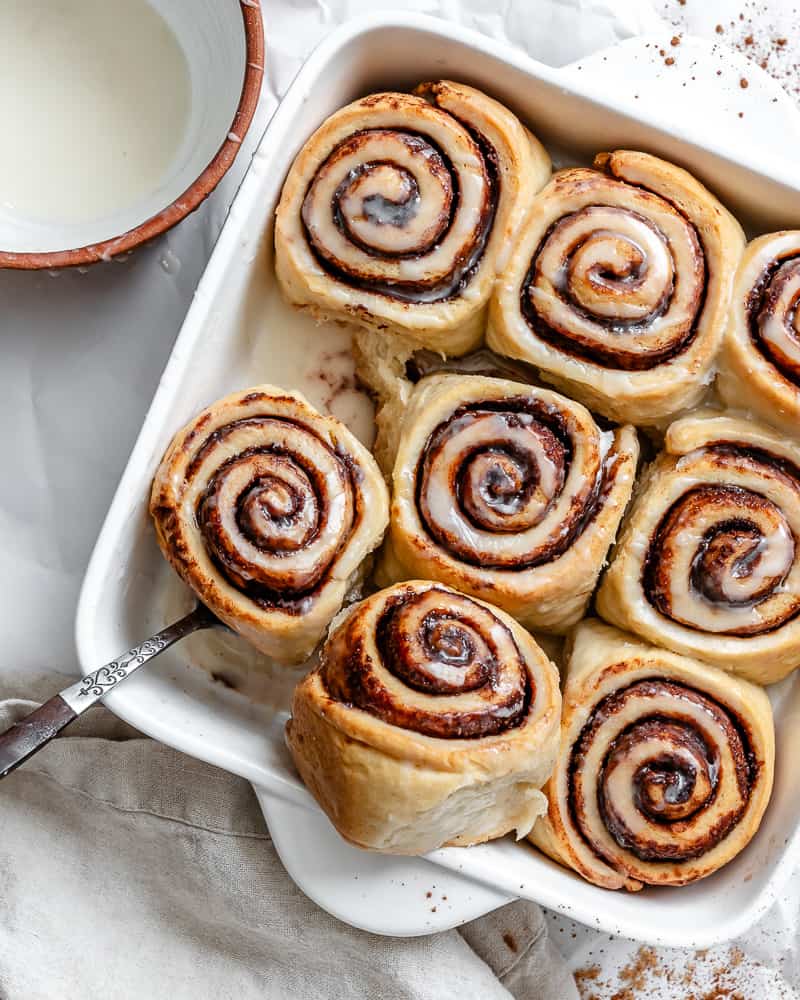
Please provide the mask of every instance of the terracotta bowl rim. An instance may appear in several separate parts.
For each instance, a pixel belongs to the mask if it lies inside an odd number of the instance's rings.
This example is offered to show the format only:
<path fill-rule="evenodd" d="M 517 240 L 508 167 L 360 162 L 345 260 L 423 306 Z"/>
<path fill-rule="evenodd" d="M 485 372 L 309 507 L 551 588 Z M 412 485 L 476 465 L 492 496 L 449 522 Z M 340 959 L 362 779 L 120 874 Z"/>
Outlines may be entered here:
<path fill-rule="evenodd" d="M 241 95 L 228 135 L 211 161 L 193 183 L 169 205 L 137 226 L 120 235 L 92 244 L 73 249 L 53 251 L 15 252 L 0 250 L 0 268 L 27 269 L 54 269 L 66 267 L 87 266 L 127 252 L 167 231 L 196 209 L 214 189 L 233 163 L 250 126 L 258 103 L 264 74 L 264 34 L 259 0 L 240 0 L 239 4 L 242 17 L 245 39 L 245 69 Z"/>

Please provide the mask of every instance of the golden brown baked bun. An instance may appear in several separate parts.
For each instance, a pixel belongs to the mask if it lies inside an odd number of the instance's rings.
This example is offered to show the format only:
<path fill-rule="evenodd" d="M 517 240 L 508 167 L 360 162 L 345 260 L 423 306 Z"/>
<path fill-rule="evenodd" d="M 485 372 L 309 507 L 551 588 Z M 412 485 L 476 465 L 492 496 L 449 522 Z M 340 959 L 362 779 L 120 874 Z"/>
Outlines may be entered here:
<path fill-rule="evenodd" d="M 309 656 L 347 596 L 360 582 L 364 558 L 380 543 L 389 517 L 386 485 L 370 453 L 337 419 L 320 414 L 298 393 L 263 384 L 228 396 L 208 407 L 174 436 L 154 478 L 150 508 L 162 552 L 185 582 L 216 615 L 266 655 L 288 662 L 301 662 Z"/>
<path fill-rule="evenodd" d="M 389 853 L 422 854 L 444 845 L 467 846 L 515 831 L 523 837 L 547 806 L 540 789 L 553 768 L 561 704 L 557 671 L 529 634 L 504 612 L 431 582 L 413 581 L 381 591 L 342 613 L 322 651 L 320 666 L 297 685 L 286 739 L 303 780 L 342 836 L 362 847 Z"/>
<path fill-rule="evenodd" d="M 763 420 L 788 432 L 796 438 L 800 433 L 800 313 L 797 308 L 800 297 L 800 231 L 787 231 L 765 235 L 751 242 L 746 249 L 736 276 L 717 385 L 719 393 L 729 406 L 750 411 Z"/>
<path fill-rule="evenodd" d="M 639 642 L 632 635 L 588 619 L 577 627 L 568 650 L 560 747 L 556 768 L 546 787 L 550 809 L 536 824 L 530 838 L 541 850 L 594 884 L 607 888 L 637 890 L 644 885 L 681 885 L 707 876 L 734 858 L 756 833 L 771 795 L 774 765 L 774 729 L 770 702 L 762 689 L 708 665 Z"/>
<path fill-rule="evenodd" d="M 288 174 L 277 211 L 275 237 L 277 276 L 289 301 L 323 318 L 346 319 L 374 331 L 404 332 L 418 343 L 455 354 L 469 350 L 483 335 L 486 309 L 494 281 L 532 199 L 550 175 L 550 161 L 543 148 L 505 107 L 473 88 L 449 81 L 421 84 L 413 94 L 383 93 L 360 99 L 330 116 L 306 143 Z"/>
<path fill-rule="evenodd" d="M 630 426 L 603 433 L 585 407 L 549 390 L 495 378 L 443 374 L 424 377 L 413 390 L 399 426 L 399 445 L 394 463 L 390 530 L 375 573 L 379 584 L 417 577 L 437 580 L 502 608 L 528 628 L 561 633 L 583 615 L 632 490 L 638 451 L 636 431 Z"/>
<path fill-rule="evenodd" d="M 668 428 L 664 449 L 640 484 L 639 493 L 622 528 L 616 552 L 597 595 L 597 610 L 604 619 L 669 649 L 697 657 L 760 683 L 777 682 L 800 663 L 800 446 L 775 431 L 738 417 L 709 413 L 679 419 Z"/>
<path fill-rule="evenodd" d="M 530 362 L 539 368 L 543 378 L 598 412 L 614 420 L 652 426 L 699 402 L 714 376 L 714 365 L 722 340 L 735 270 L 740 260 L 744 239 L 740 226 L 708 190 L 683 169 L 648 154 L 618 150 L 596 156 L 594 169 L 572 168 L 559 172 L 538 196 L 491 302 L 487 343 L 494 351 Z"/>

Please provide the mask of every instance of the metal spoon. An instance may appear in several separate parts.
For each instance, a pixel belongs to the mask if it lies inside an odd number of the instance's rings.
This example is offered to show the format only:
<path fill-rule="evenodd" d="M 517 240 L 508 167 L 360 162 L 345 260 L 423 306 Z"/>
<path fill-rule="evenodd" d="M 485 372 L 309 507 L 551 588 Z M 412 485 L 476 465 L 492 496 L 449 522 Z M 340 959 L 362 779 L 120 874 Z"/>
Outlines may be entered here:
<path fill-rule="evenodd" d="M 215 627 L 228 628 L 207 608 L 199 602 L 192 612 L 60 692 L 6 731 L 0 735 L 0 780 L 6 776 L 50 741 L 64 728 L 139 668 L 181 639 L 197 631 Z"/>

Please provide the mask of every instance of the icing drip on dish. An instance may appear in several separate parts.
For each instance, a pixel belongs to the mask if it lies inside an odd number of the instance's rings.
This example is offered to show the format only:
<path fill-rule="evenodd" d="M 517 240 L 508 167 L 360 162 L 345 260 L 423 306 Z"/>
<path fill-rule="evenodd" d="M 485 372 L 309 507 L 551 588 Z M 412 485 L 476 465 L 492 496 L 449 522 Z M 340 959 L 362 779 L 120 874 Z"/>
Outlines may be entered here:
<path fill-rule="evenodd" d="M 492 227 L 499 191 L 496 153 L 488 143 L 444 110 L 438 110 L 444 130 L 439 129 L 439 143 L 426 134 L 403 128 L 367 128 L 356 132 L 338 144 L 319 167 L 305 195 L 301 212 L 307 239 L 322 267 L 341 281 L 408 302 L 438 302 L 459 293 L 479 263 Z"/>

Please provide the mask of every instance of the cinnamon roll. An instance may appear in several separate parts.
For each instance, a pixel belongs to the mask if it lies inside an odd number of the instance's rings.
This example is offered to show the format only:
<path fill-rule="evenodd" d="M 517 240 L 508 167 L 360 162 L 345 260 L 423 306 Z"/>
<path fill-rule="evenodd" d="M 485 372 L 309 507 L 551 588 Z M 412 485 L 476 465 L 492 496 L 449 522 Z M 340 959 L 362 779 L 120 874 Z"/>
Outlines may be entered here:
<path fill-rule="evenodd" d="M 598 154 L 593 169 L 577 168 L 560 171 L 538 196 L 491 303 L 487 341 L 493 350 L 537 365 L 543 378 L 608 418 L 640 424 L 656 424 L 683 409 L 697 404 L 714 375 L 714 364 L 722 339 L 734 274 L 745 242 L 740 226 L 708 190 L 684 170 L 648 154 L 626 151 Z"/>
<path fill-rule="evenodd" d="M 467 846 L 516 831 L 519 838 L 527 834 L 547 805 L 540 789 L 553 769 L 561 704 L 557 671 L 529 634 L 504 612 L 433 582 L 411 581 L 380 592 L 342 613 L 322 650 L 320 665 L 296 687 L 286 739 L 301 777 L 342 836 L 362 847 L 389 853 L 422 854 L 443 845 Z"/>
<path fill-rule="evenodd" d="M 497 271 L 532 199 L 550 175 L 550 162 L 543 148 L 505 107 L 473 88 L 447 81 L 422 84 L 412 93 L 380 93 L 358 100 L 332 115 L 305 144 L 289 172 L 277 211 L 275 237 L 277 276 L 289 301 L 323 318 L 345 319 L 373 330 L 406 333 L 417 342 L 455 354 L 469 350 L 483 335 L 486 308 Z"/>
<path fill-rule="evenodd" d="M 392 478 L 393 490 L 390 529 L 376 572 L 379 584 L 418 576 L 441 581 L 499 606 L 529 628 L 561 633 L 583 615 L 632 490 L 638 451 L 636 432 L 631 426 L 603 432 L 583 406 L 545 389 L 489 377 L 443 374 L 424 377 L 416 386 L 405 411 Z"/>
<path fill-rule="evenodd" d="M 787 231 L 762 236 L 748 245 L 735 279 L 733 295 L 717 384 L 719 393 L 729 406 L 748 409 L 762 419 L 796 436 L 800 430 L 800 262 L 800 231 Z"/>
<path fill-rule="evenodd" d="M 530 838 L 541 850 L 597 885 L 611 889 L 639 890 L 644 885 L 682 885 L 709 875 L 733 859 L 756 834 L 771 794 L 774 765 L 774 726 L 769 700 L 761 688 L 697 661 L 637 642 L 632 636 L 589 619 L 576 628 L 567 660 L 560 748 L 556 768 L 545 789 L 549 802 L 548 812 L 536 825 Z"/>
<path fill-rule="evenodd" d="M 203 411 L 174 437 L 154 478 L 150 507 L 161 551 L 186 583 L 216 615 L 266 655 L 288 662 L 301 662 L 309 656 L 347 596 L 360 582 L 364 559 L 380 542 L 388 520 L 388 498 L 385 483 L 370 453 L 337 419 L 317 413 L 299 393 L 263 385 L 224 397 Z"/>
<path fill-rule="evenodd" d="M 776 682 L 800 664 L 800 446 L 766 427 L 728 415 L 696 415 L 674 422 L 667 431 L 664 452 L 653 462 L 621 532 L 616 554 L 598 592 L 597 609 L 603 618 L 677 652 L 695 656 L 760 683 Z"/>

